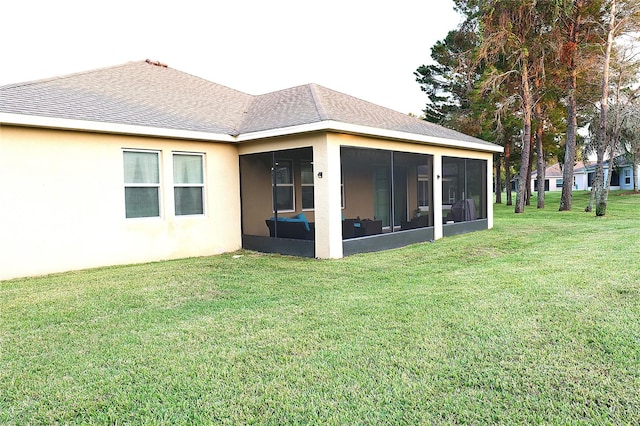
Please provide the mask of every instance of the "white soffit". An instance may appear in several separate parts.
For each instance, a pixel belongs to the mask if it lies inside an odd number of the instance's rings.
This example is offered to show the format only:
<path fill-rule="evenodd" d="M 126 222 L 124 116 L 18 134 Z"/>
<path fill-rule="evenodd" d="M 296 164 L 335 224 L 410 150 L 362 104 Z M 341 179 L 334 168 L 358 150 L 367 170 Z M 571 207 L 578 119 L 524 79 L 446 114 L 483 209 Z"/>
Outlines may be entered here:
<path fill-rule="evenodd" d="M 334 121 L 329 120 L 302 125 L 243 134 L 236 137 L 236 142 L 248 142 L 268 138 L 320 131 L 333 131 L 342 133 L 374 137 L 393 140 L 424 144 L 434 145 L 479 151 L 500 153 L 503 152 L 503 147 L 489 143 L 485 144 L 466 141 L 462 141 L 399 131 L 383 129 Z"/>
<path fill-rule="evenodd" d="M 385 139 L 479 151 L 500 153 L 504 151 L 502 146 L 455 140 L 399 131 L 383 129 L 328 120 L 301 125 L 242 134 L 236 136 L 196 131 L 100 122 L 6 113 L 0 113 L 0 125 L 4 124 L 31 127 L 38 127 L 54 129 L 130 135 L 146 136 L 187 140 L 197 140 L 211 142 L 237 143 L 248 142 L 275 137 L 322 131 L 333 131 L 341 133 L 375 137 Z"/>

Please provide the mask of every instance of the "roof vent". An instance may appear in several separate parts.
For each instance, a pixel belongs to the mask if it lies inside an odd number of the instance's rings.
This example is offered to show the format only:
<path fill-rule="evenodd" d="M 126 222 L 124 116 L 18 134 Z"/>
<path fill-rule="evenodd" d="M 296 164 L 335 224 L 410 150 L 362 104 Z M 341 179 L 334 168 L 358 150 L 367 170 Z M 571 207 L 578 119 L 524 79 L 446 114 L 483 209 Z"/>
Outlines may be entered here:
<path fill-rule="evenodd" d="M 165 68 L 169 67 L 167 65 L 167 64 L 162 63 L 158 61 L 153 61 L 149 59 L 146 59 L 146 63 L 151 65 L 160 67 Z"/>

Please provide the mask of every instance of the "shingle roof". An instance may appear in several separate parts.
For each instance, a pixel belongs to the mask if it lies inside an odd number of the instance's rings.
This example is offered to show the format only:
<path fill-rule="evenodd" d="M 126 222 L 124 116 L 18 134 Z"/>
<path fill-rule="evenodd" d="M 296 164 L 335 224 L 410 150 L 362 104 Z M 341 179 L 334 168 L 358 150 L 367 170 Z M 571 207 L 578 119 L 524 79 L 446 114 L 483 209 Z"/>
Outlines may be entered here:
<path fill-rule="evenodd" d="M 613 165 L 614 169 L 618 168 L 629 167 L 633 167 L 633 162 L 628 159 L 625 155 L 619 155 L 613 159 Z M 597 168 L 597 164 L 596 160 L 591 162 L 585 162 L 583 167 L 580 170 L 584 172 L 593 172 Z M 608 169 L 612 160 L 608 159 L 603 161 L 603 165 L 605 169 Z"/>
<path fill-rule="evenodd" d="M 545 178 L 563 178 L 563 173 L 561 165 L 558 163 L 548 166 L 545 170 Z M 589 163 L 581 161 L 578 161 L 574 166 L 574 172 L 581 171 L 587 167 Z M 532 178 L 535 178 L 537 175 L 537 170 L 532 170 Z"/>
<path fill-rule="evenodd" d="M 0 113 L 8 113 L 184 130 L 199 131 L 237 136 L 241 134 L 328 121 L 333 121 L 440 138 L 484 144 L 495 148 L 493 144 L 315 84 L 300 86 L 258 96 L 253 96 L 150 61 L 141 61 L 92 71 L 38 81 L 0 87 Z"/>
<path fill-rule="evenodd" d="M 82 120 L 230 134 L 234 132 L 243 113 L 253 100 L 252 96 L 167 67 L 150 64 L 144 60 L 113 67 L 49 79 L 0 87 L 0 112 Z"/>
<path fill-rule="evenodd" d="M 314 84 L 309 84 L 279 91 L 259 96 L 253 102 L 240 129 L 240 133 L 246 133 L 330 120 L 340 122 L 441 138 L 489 144 L 478 139 L 461 133 L 339 92 Z"/>

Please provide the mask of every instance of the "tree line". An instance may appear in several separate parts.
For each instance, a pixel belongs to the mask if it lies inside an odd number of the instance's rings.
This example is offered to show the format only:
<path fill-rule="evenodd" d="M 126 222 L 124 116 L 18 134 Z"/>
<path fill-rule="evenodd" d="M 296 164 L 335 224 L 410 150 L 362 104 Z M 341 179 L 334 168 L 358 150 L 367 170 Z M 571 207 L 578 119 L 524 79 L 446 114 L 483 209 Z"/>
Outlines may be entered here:
<path fill-rule="evenodd" d="M 506 186 L 507 205 L 513 205 L 511 183 L 516 185 L 515 213 L 522 213 L 531 200 L 531 179 L 534 163 L 537 174 L 537 208 L 544 208 L 545 171 L 547 164 L 560 162 L 563 174 L 563 184 L 559 211 L 571 210 L 575 163 L 591 154 L 597 158 L 591 200 L 585 210 L 591 211 L 595 204 L 595 215 L 605 216 L 614 159 L 623 157 L 633 164 L 634 191 L 638 189 L 636 172 L 640 157 L 640 115 L 639 62 L 636 42 L 640 24 L 640 0 L 454 0 L 455 8 L 462 16 L 462 23 L 431 48 L 432 64 L 419 66 L 414 75 L 429 100 L 424 110 L 425 119 L 501 145 L 505 152 L 495 157 L 496 203 L 502 203 L 502 188 Z M 608 159 L 610 172 L 605 180 L 604 165 Z M 588 129 L 587 138 L 580 137 L 580 128 Z"/>

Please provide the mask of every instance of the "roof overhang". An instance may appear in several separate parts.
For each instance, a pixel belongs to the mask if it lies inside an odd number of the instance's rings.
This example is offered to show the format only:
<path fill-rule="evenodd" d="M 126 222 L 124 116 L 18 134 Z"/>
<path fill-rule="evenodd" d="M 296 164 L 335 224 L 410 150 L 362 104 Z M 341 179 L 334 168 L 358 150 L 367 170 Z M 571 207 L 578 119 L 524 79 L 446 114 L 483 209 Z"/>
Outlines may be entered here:
<path fill-rule="evenodd" d="M 489 143 L 443 138 L 407 132 L 392 130 L 328 120 L 305 124 L 241 134 L 236 136 L 225 134 L 196 131 L 112 123 L 7 113 L 0 113 L 0 124 L 19 126 L 102 133 L 203 141 L 208 142 L 241 143 L 255 141 L 270 138 L 317 132 L 334 132 L 413 143 L 487 152 L 502 153 L 503 147 Z"/>
<path fill-rule="evenodd" d="M 70 119 L 7 113 L 0 113 L 0 125 L 8 125 L 45 128 L 61 130 L 80 131 L 100 133 L 154 137 L 187 140 L 195 140 L 215 142 L 224 142 L 231 143 L 236 142 L 235 138 L 227 134 L 222 134 L 206 132 L 175 129 L 123 124 Z"/>
<path fill-rule="evenodd" d="M 384 129 L 328 120 L 308 124 L 241 134 L 236 137 L 236 141 L 240 143 L 247 142 L 269 138 L 324 131 L 341 133 L 415 143 L 487 152 L 502 153 L 503 147 L 493 144 L 481 142 L 466 141 L 436 137 L 407 132 Z"/>

